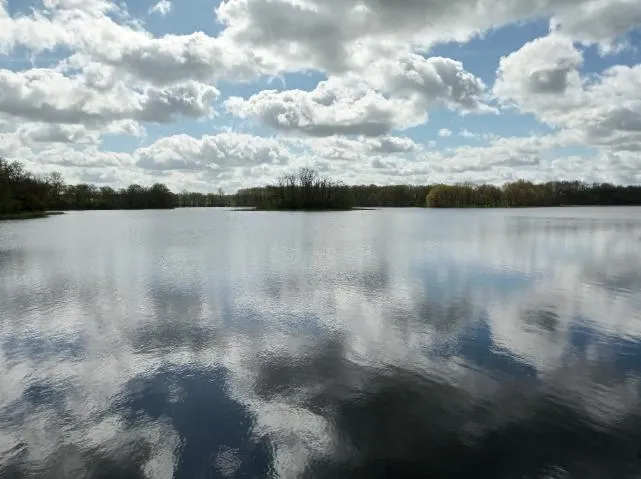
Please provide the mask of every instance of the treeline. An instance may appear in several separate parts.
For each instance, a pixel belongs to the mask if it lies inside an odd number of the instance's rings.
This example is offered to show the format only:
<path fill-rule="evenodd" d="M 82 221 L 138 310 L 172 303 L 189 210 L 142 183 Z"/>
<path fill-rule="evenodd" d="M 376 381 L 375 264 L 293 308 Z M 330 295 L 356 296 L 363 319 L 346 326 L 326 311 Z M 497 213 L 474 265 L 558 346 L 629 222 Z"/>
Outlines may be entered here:
<path fill-rule="evenodd" d="M 10 162 L 0 157 L 0 216 L 7 217 L 24 215 L 53 210 L 129 209 L 173 208 L 177 201 L 176 196 L 164 185 L 159 183 L 149 187 L 134 185 L 118 190 L 108 187 L 98 187 L 86 184 L 65 185 L 59 172 L 43 176 L 36 176 L 25 170 L 19 162 Z"/>
<path fill-rule="evenodd" d="M 213 207 L 232 206 L 234 195 L 224 195 L 222 191 L 207 194 L 185 191 L 173 194 L 165 184 L 157 183 L 149 187 L 134 184 L 122 189 L 115 189 L 107 186 L 99 187 L 89 184 L 68 185 L 64 183 L 59 173 L 41 176 L 32 175 L 18 162 L 10 162 L 0 157 L 0 217 L 9 217 L 32 216 L 36 213 L 48 211 L 136 209 L 168 209 L 178 207 Z"/>
<path fill-rule="evenodd" d="M 42 211 L 47 209 L 51 196 L 50 188 L 47 182 L 34 176 L 25 170 L 20 163 L 16 162 L 11 163 L 0 157 L 0 216 L 4 216 L 21 213 L 32 213 Z"/>
<path fill-rule="evenodd" d="M 476 208 L 495 207 L 535 207 L 609 205 L 641 205 L 641 186 L 619 186 L 606 183 L 598 183 L 588 184 L 580 182 L 551 182 L 537 184 L 521 180 L 516 182 L 506 184 L 502 186 L 462 184 L 456 185 L 436 185 L 430 188 L 426 198 L 426 206 L 431 207 L 459 208 L 470 207 Z"/>
<path fill-rule="evenodd" d="M 308 204 L 310 201 L 319 208 L 332 208 L 319 199 L 328 191 L 332 191 L 336 199 L 340 198 L 335 207 L 342 208 L 349 205 L 357 207 L 425 207 L 445 208 L 532 207 L 610 205 L 641 205 L 641 186 L 619 186 L 606 183 L 595 183 L 589 184 L 576 181 L 562 181 L 537 184 L 521 180 L 501 186 L 465 184 L 447 185 L 442 184 L 421 186 L 399 185 L 386 186 L 368 185 L 348 186 L 329 182 L 330 188 L 315 189 L 306 177 L 320 178 L 310 170 L 302 170 L 296 175 L 289 175 L 280 179 L 277 185 L 265 187 L 239 190 L 232 200 L 233 205 L 248 207 L 256 206 L 271 210 L 270 205 L 278 205 L 272 209 L 281 207 L 287 209 L 315 209 Z"/>
<path fill-rule="evenodd" d="M 97 187 L 93 185 L 82 184 L 76 185 L 62 185 L 59 191 L 53 194 L 49 205 L 50 209 L 63 210 L 101 210 L 124 209 L 168 209 L 174 207 L 174 194 L 163 184 L 157 183 L 150 187 L 146 187 L 135 184 L 125 189 L 114 189 L 110 187 Z"/>
<path fill-rule="evenodd" d="M 178 208 L 187 207 L 229 207 L 234 205 L 234 195 L 225 195 L 220 189 L 218 193 L 206 193 L 206 194 L 195 192 L 183 191 L 174 195 L 174 206 Z"/>
<path fill-rule="evenodd" d="M 539 184 L 523 181 L 508 183 L 502 186 L 464 184 L 415 186 L 403 185 L 384 186 L 370 185 L 348 186 L 319 175 L 316 171 L 306 168 L 280 178 L 276 184 L 264 187 L 242 189 L 232 195 L 225 195 L 222 190 L 207 194 L 184 191 L 174 194 L 163 184 L 159 183 L 146 187 L 134 184 L 122 190 L 86 184 L 66 185 L 59 173 L 42 176 L 31 175 L 19 162 L 10 162 L 0 157 L 0 217 L 56 210 L 139 209 L 188 207 L 255 207 L 259 209 L 349 209 L 353 207 L 450 207 L 454 208 L 473 207 L 532 207 L 578 205 L 641 205 L 641 186 L 619 186 L 606 183 L 554 182 Z"/>

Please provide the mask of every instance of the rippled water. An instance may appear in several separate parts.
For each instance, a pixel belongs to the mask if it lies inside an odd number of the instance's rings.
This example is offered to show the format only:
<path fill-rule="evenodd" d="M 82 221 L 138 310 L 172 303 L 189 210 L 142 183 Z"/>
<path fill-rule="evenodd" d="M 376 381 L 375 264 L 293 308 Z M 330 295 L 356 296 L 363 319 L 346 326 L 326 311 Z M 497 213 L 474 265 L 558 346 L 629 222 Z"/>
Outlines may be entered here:
<path fill-rule="evenodd" d="M 0 223 L 0 477 L 94 478 L 374 477 L 613 478 L 641 477 L 641 208 L 566 208 L 560 209 L 463 211 L 389 210 L 310 214 L 196 210 L 74 213 L 42 220 Z"/>

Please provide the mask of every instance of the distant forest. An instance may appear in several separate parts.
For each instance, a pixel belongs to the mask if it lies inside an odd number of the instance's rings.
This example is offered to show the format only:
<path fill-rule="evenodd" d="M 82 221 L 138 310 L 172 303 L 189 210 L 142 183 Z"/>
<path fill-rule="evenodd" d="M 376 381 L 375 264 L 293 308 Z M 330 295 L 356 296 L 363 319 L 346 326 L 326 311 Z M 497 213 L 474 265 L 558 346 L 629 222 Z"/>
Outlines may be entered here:
<path fill-rule="evenodd" d="M 572 182 L 563 181 L 537 184 L 521 180 L 516 182 L 507 183 L 501 187 L 490 185 L 473 185 L 469 184 L 455 185 L 435 185 L 430 188 L 426 196 L 426 206 L 431 207 L 461 208 L 468 207 L 478 208 L 493 207 L 542 207 L 565 206 L 603 206 L 626 205 L 641 205 L 641 186 L 618 186 L 606 183 L 598 183 L 588 184 L 576 181 Z"/>
<path fill-rule="evenodd" d="M 588 184 L 576 181 L 572 182 L 564 181 L 536 184 L 522 180 L 506 184 L 502 186 L 465 184 L 449 185 L 442 184 L 421 186 L 401 185 L 382 186 L 372 185 L 347 186 L 319 176 L 314 170 L 303 169 L 296 173 L 281 178 L 276 185 L 257 188 L 241 189 L 233 197 L 233 205 L 263 209 L 344 209 L 352 207 L 403 207 L 468 208 L 531 207 L 609 205 L 641 205 L 641 186 L 618 186 L 605 183 Z"/>
<path fill-rule="evenodd" d="M 172 193 L 166 185 L 159 183 L 146 187 L 134 184 L 122 189 L 114 189 L 107 186 L 99 187 L 89 184 L 65 185 L 59 172 L 43 176 L 36 176 L 25 170 L 20 162 L 9 162 L 0 157 L 0 217 L 30 217 L 46 211 L 91 210 L 136 209 L 168 209 L 187 206 L 231 206 L 230 197 L 220 194 L 205 194 L 186 192 Z"/>
<path fill-rule="evenodd" d="M 36 216 L 48 211 L 128 209 L 161 209 L 185 207 L 253 207 L 259 209 L 311 210 L 334 209 L 349 209 L 353 207 L 434 207 L 438 208 L 489 207 L 523 207 L 581 205 L 641 205 L 641 186 L 618 186 L 605 183 L 590 184 L 564 181 L 539 184 L 523 181 L 508 183 L 501 187 L 469 184 L 412 186 L 408 185 L 379 186 L 375 185 L 345 185 L 321 176 L 316 171 L 305 168 L 280 178 L 275 185 L 243 189 L 234 194 L 188 192 L 172 193 L 166 185 L 159 183 L 147 187 L 134 184 L 122 189 L 85 184 L 65 185 L 59 172 L 44 176 L 36 176 L 25 170 L 21 163 L 0 159 L 0 218 Z"/>

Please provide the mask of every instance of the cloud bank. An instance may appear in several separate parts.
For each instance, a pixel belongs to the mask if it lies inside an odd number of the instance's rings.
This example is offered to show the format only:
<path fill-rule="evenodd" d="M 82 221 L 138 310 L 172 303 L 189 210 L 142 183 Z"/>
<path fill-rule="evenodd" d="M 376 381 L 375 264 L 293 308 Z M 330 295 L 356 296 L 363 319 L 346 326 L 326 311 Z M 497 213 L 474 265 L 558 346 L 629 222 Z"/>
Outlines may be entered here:
<path fill-rule="evenodd" d="M 2 0 L 0 12 L 0 155 L 22 160 L 36 172 L 61 171 L 70 182 L 96 176 L 114 185 L 161 180 L 173 188 L 194 186 L 208 190 L 237 188 L 271 180 L 287 167 L 320 166 L 345 181 L 420 183 L 466 181 L 498 183 L 520 177 L 537 181 L 560 179 L 640 183 L 638 152 L 641 148 L 641 69 L 634 43 L 641 20 L 641 4 L 627 0 L 508 0 L 499 4 L 489 0 L 457 0 L 450 2 L 363 0 L 228 0 L 210 4 L 211 30 L 188 29 L 196 20 L 185 7 L 164 0 L 150 6 L 145 13 L 165 26 L 153 28 L 132 4 L 98 0 L 47 0 L 27 11 L 11 0 Z M 492 53 L 491 32 L 504 29 L 525 40 L 501 56 Z M 544 20 L 550 31 L 538 37 L 519 36 L 519 25 Z M 489 70 L 472 57 L 479 44 L 495 63 Z M 451 44 L 465 54 L 452 58 L 432 52 Z M 511 125 L 527 124 L 532 118 L 538 130 L 511 131 Z M 173 18 L 181 17 L 181 31 L 172 31 Z"/>

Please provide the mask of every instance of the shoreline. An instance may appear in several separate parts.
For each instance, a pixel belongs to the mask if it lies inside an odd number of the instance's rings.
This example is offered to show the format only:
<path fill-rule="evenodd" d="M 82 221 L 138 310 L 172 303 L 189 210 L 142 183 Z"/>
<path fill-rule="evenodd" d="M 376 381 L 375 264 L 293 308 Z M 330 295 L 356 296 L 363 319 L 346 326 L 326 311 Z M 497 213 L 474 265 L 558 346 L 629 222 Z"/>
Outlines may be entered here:
<path fill-rule="evenodd" d="M 246 207 L 237 207 L 229 209 L 232 211 L 239 212 L 249 211 L 262 212 L 306 212 L 310 213 L 319 212 L 335 212 L 358 211 L 363 211 L 376 210 L 381 209 L 376 207 L 362 207 L 340 208 L 313 208 L 307 209 L 285 208 L 268 208 Z"/>
<path fill-rule="evenodd" d="M 56 216 L 66 214 L 61 211 L 28 211 L 30 212 L 25 212 L 6 214 L 0 214 L 0 221 L 12 221 L 34 219 L 40 219 L 47 218 L 51 216 Z"/>

